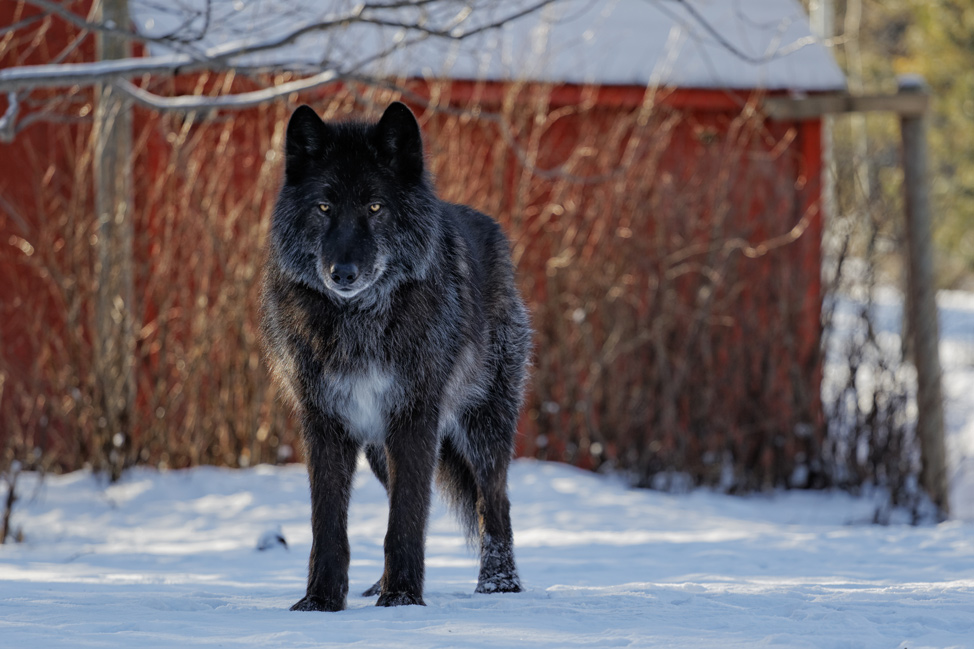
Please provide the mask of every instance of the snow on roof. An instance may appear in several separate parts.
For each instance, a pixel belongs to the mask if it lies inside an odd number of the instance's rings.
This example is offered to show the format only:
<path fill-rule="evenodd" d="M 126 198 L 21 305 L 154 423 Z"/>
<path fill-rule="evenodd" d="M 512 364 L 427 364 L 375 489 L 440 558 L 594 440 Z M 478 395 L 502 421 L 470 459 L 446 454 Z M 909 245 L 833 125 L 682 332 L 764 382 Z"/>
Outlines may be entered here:
<path fill-rule="evenodd" d="M 521 80 L 612 85 L 654 85 L 703 88 L 754 88 L 817 91 L 845 89 L 845 78 L 827 48 L 811 35 L 808 20 L 797 0 L 559 0 L 539 10 L 458 40 L 376 23 L 415 21 L 437 31 L 461 33 L 492 24 L 535 4 L 537 0 L 471 1 L 369 10 L 365 14 L 377 20 L 328 31 L 311 31 L 281 47 L 234 59 L 237 63 L 319 67 L 324 63 L 344 72 L 403 77 Z M 242 44 L 266 43 L 310 24 L 355 12 L 352 1 L 210 0 L 208 19 L 201 10 L 207 0 L 178 0 L 169 4 L 151 0 L 133 0 L 131 13 L 139 29 L 150 36 L 168 33 L 178 27 L 203 34 L 189 46 L 227 51 Z M 150 49 L 155 55 L 174 51 L 157 44 Z M 469 15 L 457 14 L 457 7 L 470 6 Z"/>

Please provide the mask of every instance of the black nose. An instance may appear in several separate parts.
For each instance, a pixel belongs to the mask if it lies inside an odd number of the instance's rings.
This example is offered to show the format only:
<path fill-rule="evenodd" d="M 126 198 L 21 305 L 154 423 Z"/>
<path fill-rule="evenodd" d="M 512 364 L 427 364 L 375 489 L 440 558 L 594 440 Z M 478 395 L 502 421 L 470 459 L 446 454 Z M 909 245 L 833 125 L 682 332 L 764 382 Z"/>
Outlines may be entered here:
<path fill-rule="evenodd" d="M 349 286 L 356 280 L 359 274 L 359 269 L 354 263 L 344 263 L 342 264 L 333 264 L 330 270 L 330 277 L 338 286 Z"/>

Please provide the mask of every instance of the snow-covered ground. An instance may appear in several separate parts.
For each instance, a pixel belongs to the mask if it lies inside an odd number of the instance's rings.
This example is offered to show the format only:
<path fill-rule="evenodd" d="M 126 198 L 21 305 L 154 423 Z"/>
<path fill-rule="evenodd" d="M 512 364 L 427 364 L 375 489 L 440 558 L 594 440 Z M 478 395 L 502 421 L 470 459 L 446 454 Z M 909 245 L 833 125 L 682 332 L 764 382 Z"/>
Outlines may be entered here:
<path fill-rule="evenodd" d="M 873 503 L 841 494 L 795 493 L 738 498 L 701 491 L 679 496 L 626 488 L 616 481 L 561 465 L 524 460 L 514 463 L 511 484 L 518 559 L 527 591 L 517 595 L 473 595 L 477 565 L 443 507 L 437 506 L 428 537 L 426 607 L 376 609 L 373 599 L 352 595 L 342 613 L 291 613 L 286 608 L 302 595 L 310 539 L 307 477 L 302 467 L 260 467 L 239 471 L 209 468 L 164 473 L 138 468 L 110 488 L 84 473 L 50 478 L 17 513 L 29 541 L 0 550 L 0 645 L 8 648 L 229 646 L 298 647 L 351 645 L 357 647 L 925 647 L 974 646 L 974 525 L 957 521 L 926 527 L 869 525 Z M 381 573 L 386 504 L 380 484 L 364 470 L 357 474 L 351 521 L 353 594 L 365 590 Z M 256 551 L 260 535 L 279 526 L 290 547 Z"/>
<path fill-rule="evenodd" d="M 209 468 L 163 473 L 141 468 L 129 472 L 121 484 L 108 487 L 83 473 L 51 478 L 17 513 L 29 541 L 0 550 L 0 645 L 7 648 L 244 646 L 267 647 L 353 646 L 358 647 L 910 647 L 974 646 L 974 525 L 956 521 L 923 527 L 869 525 L 873 504 L 841 494 L 793 493 L 739 498 L 699 491 L 681 496 L 626 488 L 615 481 L 561 465 L 523 460 L 514 463 L 511 484 L 518 559 L 527 591 L 516 595 L 474 595 L 476 564 L 442 505 L 437 508 L 428 537 L 426 607 L 375 608 L 374 599 L 350 595 L 348 610 L 338 613 L 291 613 L 286 608 L 302 595 L 310 537 L 306 475 L 302 467 L 261 467 L 238 471 Z M 364 470 L 357 475 L 350 527 L 352 548 L 351 586 L 354 594 L 367 588 L 381 572 L 386 506 L 381 485 Z M 256 551 L 259 536 L 279 525 L 290 547 Z"/>
<path fill-rule="evenodd" d="M 792 492 L 736 498 L 701 490 L 682 496 L 627 488 L 618 481 L 561 465 L 524 460 L 515 461 L 510 480 L 517 555 L 526 592 L 515 595 L 474 595 L 477 564 L 441 503 L 436 506 L 427 542 L 426 607 L 375 608 L 374 599 L 356 596 L 380 575 L 387 506 L 381 486 L 364 468 L 357 474 L 351 513 L 352 564 L 349 609 L 339 613 L 291 613 L 286 608 L 303 594 L 310 537 L 307 476 L 302 466 L 260 467 L 237 471 L 206 467 L 185 471 L 130 470 L 119 484 L 109 486 L 87 473 L 48 477 L 41 485 L 26 476 L 13 522 L 24 531 L 26 542 L 0 546 L 0 647 L 12 649 L 59 647 L 492 647 L 756 647 L 873 648 L 974 647 L 974 297 L 948 293 L 941 296 L 945 383 L 955 518 L 936 526 L 871 525 L 875 502 L 838 493 Z M 257 551 L 258 540 L 278 528 L 290 546 Z M 896 322 L 896 299 L 879 305 Z"/>
<path fill-rule="evenodd" d="M 974 523 L 974 294 L 954 291 L 942 291 L 938 296 L 941 338 L 941 360 L 944 372 L 945 426 L 947 433 L 947 446 L 951 507 L 951 516 Z M 974 545 L 974 535 L 969 541 Z"/>

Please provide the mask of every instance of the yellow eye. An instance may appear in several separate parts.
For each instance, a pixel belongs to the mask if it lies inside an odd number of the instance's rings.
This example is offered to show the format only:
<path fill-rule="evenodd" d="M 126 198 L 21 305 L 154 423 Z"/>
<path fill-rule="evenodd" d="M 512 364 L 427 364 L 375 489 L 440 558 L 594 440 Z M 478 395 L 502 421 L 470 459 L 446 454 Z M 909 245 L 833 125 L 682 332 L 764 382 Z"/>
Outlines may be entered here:
<path fill-rule="evenodd" d="M 318 205 L 319 210 L 324 213 L 325 213 L 329 212 L 330 208 L 331 207 L 327 204 L 322 203 Z"/>
<path fill-rule="evenodd" d="M 380 203 L 374 203 L 369 206 L 369 208 L 370 212 L 375 213 L 377 213 L 381 208 L 382 207 Z"/>

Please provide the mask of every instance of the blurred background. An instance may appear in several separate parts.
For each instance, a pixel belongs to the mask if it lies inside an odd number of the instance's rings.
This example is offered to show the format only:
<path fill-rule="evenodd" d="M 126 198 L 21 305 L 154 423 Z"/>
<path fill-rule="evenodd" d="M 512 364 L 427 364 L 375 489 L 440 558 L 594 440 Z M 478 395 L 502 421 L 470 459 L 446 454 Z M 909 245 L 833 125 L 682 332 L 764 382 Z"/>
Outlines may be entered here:
<path fill-rule="evenodd" d="M 891 503 L 923 512 L 922 472 L 928 464 L 974 509 L 974 418 L 947 416 L 947 462 L 923 455 L 916 422 L 941 405 L 917 407 L 914 339 L 903 313 L 936 319 L 914 296 L 903 310 L 910 244 L 904 214 L 903 119 L 921 120 L 930 182 L 915 185 L 929 204 L 933 266 L 920 298 L 951 288 L 953 396 L 974 382 L 974 297 L 974 157 L 974 5 L 967 0 L 736 0 L 312 2 L 261 0 L 8 0 L 0 5 L 0 469 L 9 481 L 19 470 L 68 471 L 89 467 L 115 479 L 134 463 L 169 468 L 301 461 L 297 431 L 267 375 L 255 333 L 263 247 L 282 171 L 284 129 L 292 109 L 306 102 L 326 119 L 375 119 L 392 99 L 406 101 L 420 120 L 438 193 L 496 216 L 508 233 L 536 332 L 531 383 L 517 453 L 623 475 L 635 486 L 681 491 L 703 484 L 733 493 L 780 487 L 885 489 Z M 896 78 L 921 74 L 929 85 L 930 107 L 904 99 Z M 876 97 L 869 113 L 859 104 L 816 103 L 816 98 Z M 935 503 L 946 512 L 946 496 L 927 487 Z"/>

